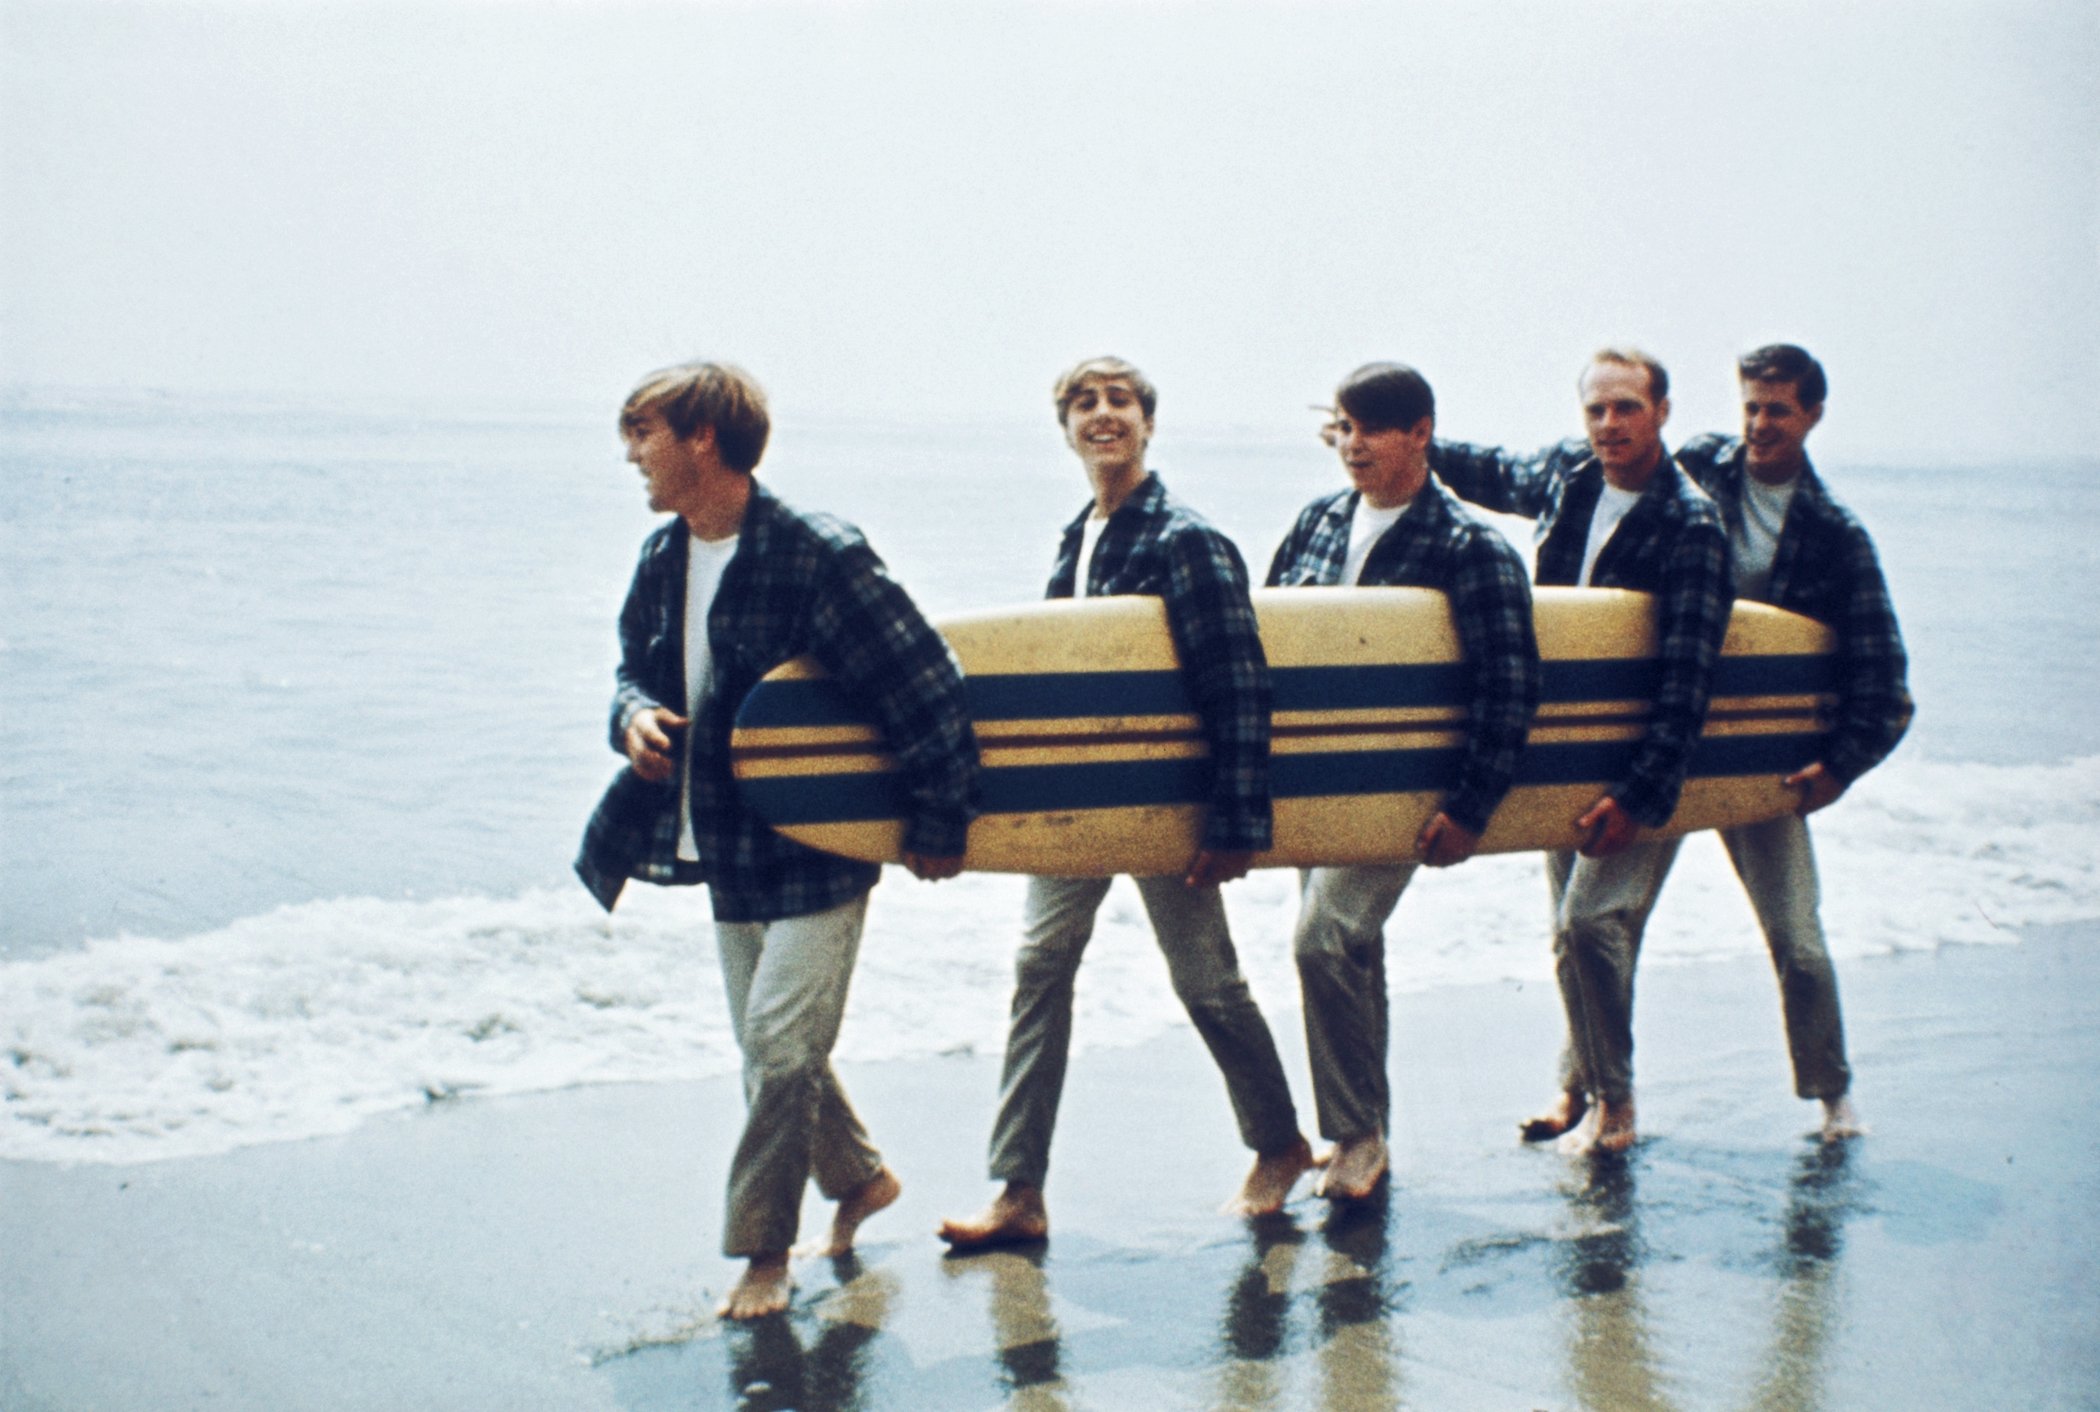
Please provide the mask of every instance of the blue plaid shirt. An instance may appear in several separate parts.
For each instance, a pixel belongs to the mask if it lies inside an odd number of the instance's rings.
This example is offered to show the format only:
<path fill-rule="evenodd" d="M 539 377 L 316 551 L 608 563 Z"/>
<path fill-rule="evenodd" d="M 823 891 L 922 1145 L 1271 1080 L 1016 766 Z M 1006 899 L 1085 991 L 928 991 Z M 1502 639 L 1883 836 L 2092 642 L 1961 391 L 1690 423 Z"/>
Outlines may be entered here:
<path fill-rule="evenodd" d="M 1213 772 L 1212 795 L 1206 818 L 1204 847 L 1216 851 L 1264 850 L 1272 844 L 1272 824 L 1268 772 L 1271 689 L 1243 560 L 1232 541 L 1170 495 L 1156 475 L 1148 475 L 1102 527 L 1090 566 L 1088 596 L 1154 596 L 1162 598 L 1187 685 L 1209 743 Z M 1084 525 L 1093 508 L 1091 502 L 1065 529 L 1046 594 L 1050 598 L 1072 598 Z"/>
<path fill-rule="evenodd" d="M 909 785 L 905 849 L 935 857 L 962 854 L 974 802 L 977 758 L 959 670 L 947 646 L 854 527 L 830 516 L 795 511 L 754 482 L 735 554 L 727 565 L 707 618 L 714 679 L 681 743 L 673 775 L 661 783 L 645 781 L 629 767 L 620 770 L 587 826 L 576 870 L 602 905 L 611 909 L 628 877 L 664 884 L 708 884 L 717 921 L 768 921 L 826 910 L 868 890 L 881 874 L 878 866 L 809 849 L 778 834 L 741 803 L 729 767 L 729 740 L 735 713 L 755 683 L 776 665 L 812 653 L 853 699 L 872 709 Z M 674 518 L 647 537 L 619 623 L 621 658 L 610 719 L 611 746 L 624 757 L 624 729 L 637 710 L 668 706 L 682 714 L 688 526 Z M 679 861 L 678 769 L 690 772 L 691 814 L 700 862 Z"/>
<path fill-rule="evenodd" d="M 1608 791 L 1635 821 L 1653 828 L 1667 822 L 1674 808 L 1708 708 L 1713 670 L 1728 626 L 1733 594 L 1726 536 L 1717 507 L 1663 452 L 1663 463 L 1603 548 L 1591 572 L 1591 585 L 1642 591 L 1657 599 L 1660 681 L 1644 733 L 1626 775 Z M 1604 483 L 1603 470 L 1585 440 L 1573 438 L 1528 457 L 1458 442 L 1434 441 L 1430 453 L 1432 469 L 1457 494 L 1484 507 L 1537 521 L 1537 584 L 1574 586 L 1578 581 L 1592 517 Z"/>
<path fill-rule="evenodd" d="M 1780 533 L 1765 601 L 1816 619 L 1838 632 L 1842 660 L 1837 721 L 1825 744 L 1824 765 L 1847 785 L 1883 760 L 1906 732 L 1914 708 L 1906 683 L 1907 657 L 1887 587 L 1872 541 L 1858 519 L 1829 493 L 1811 465 L 1804 467 Z M 1713 497 L 1730 531 L 1740 527 L 1746 470 L 1741 439 L 1709 433 L 1692 439 L 1677 454 L 1679 465 Z"/>
<path fill-rule="evenodd" d="M 1441 807 L 1451 819 L 1476 834 L 1484 831 L 1492 813 L 1510 787 L 1537 706 L 1541 677 L 1530 595 L 1522 559 L 1500 533 L 1469 515 L 1447 491 L 1431 480 L 1370 549 L 1358 581 L 1361 586 L 1406 586 L 1433 589 L 1446 594 L 1472 678 L 1468 734 L 1459 781 Z M 1360 493 L 1352 489 L 1315 500 L 1305 508 L 1272 560 L 1266 581 L 1270 587 L 1329 586 L 1340 584 Z"/>

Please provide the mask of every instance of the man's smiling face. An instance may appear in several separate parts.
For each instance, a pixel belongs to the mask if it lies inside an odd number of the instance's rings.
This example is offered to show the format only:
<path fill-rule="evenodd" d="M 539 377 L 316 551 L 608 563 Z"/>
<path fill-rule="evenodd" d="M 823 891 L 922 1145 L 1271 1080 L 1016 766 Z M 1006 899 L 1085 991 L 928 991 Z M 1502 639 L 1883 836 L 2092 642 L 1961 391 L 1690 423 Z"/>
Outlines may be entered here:
<path fill-rule="evenodd" d="M 1743 412 L 1743 436 L 1749 470 L 1757 479 L 1778 484 L 1796 475 L 1805 463 L 1805 440 L 1822 416 L 1822 408 L 1804 406 L 1795 383 L 1745 379 L 1740 383 Z"/>
<path fill-rule="evenodd" d="M 1152 419 L 1145 413 L 1136 387 L 1126 378 L 1118 376 L 1086 377 L 1072 394 L 1063 420 L 1067 439 L 1083 460 L 1092 465 L 1117 465 L 1140 464 L 1153 430 Z"/>
<path fill-rule="evenodd" d="M 1607 473 L 1617 484 L 1621 476 L 1645 475 L 1659 463 L 1662 449 L 1661 429 L 1668 416 L 1669 400 L 1653 396 L 1651 376 L 1646 368 L 1599 360 L 1589 366 L 1580 382 L 1584 419 L 1593 451 Z"/>

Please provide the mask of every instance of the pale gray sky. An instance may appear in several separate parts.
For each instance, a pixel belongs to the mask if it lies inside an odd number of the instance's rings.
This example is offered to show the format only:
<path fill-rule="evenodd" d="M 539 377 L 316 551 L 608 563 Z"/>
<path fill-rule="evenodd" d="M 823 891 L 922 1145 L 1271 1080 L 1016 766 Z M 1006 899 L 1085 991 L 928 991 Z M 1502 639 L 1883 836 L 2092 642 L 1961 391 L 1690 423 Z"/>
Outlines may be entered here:
<path fill-rule="evenodd" d="M 1057 368 L 1083 354 L 1119 350 L 1155 375 L 1165 422 L 1291 427 L 1356 362 L 1398 356 L 1430 374 L 1449 434 L 1530 445 L 1573 432 L 1576 367 L 1602 341 L 1640 342 L 1674 369 L 1678 435 L 1732 422 L 1732 353 L 1779 337 L 1807 343 L 1830 365 L 1835 390 L 1819 453 L 1952 460 L 2088 453 L 2100 440 L 2100 9 L 2089 0 L 1868 3 L 1193 4 L 111 4 L 90 0 L 0 1 L 0 383 L 612 404 L 645 368 L 694 354 L 731 357 L 756 371 L 785 415 L 870 414 L 917 420 L 1040 418 Z"/>

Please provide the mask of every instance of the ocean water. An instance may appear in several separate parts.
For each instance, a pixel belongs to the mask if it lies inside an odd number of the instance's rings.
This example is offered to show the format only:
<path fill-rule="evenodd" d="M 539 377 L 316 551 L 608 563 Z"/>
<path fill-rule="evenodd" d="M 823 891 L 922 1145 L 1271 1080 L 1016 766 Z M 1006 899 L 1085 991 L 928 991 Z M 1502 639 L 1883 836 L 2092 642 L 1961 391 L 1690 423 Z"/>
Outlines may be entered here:
<path fill-rule="evenodd" d="M 608 920 L 567 872 L 585 814 L 617 763 L 603 741 L 616 611 L 649 516 L 605 414 L 562 408 L 313 407 L 227 400 L 19 393 L 0 401 L 0 1157 L 133 1163 L 342 1131 L 376 1112 L 466 1096 L 727 1073 L 736 1067 L 700 895 L 638 887 Z M 1823 471 L 1875 531 L 1910 641 L 1920 718 L 1898 755 L 1817 821 L 1829 929 L 1839 957 L 2016 940 L 2021 926 L 2100 916 L 2100 738 L 2090 631 L 2100 596 L 2100 464 L 1972 468 L 1833 465 Z M 1085 499 L 1077 471 L 1048 417 L 1028 426 L 789 423 L 778 428 L 762 474 L 781 495 L 855 519 L 933 615 L 1038 596 L 1057 528 Z M 1021 882 L 979 875 L 931 888 L 894 873 L 878 891 L 840 1053 L 861 1059 L 999 1049 Z M 1408 988 L 1549 976 L 1537 861 L 1497 857 L 1417 879 L 1393 927 L 1392 982 Z M 1337 482 L 1327 454 L 1308 434 L 1166 427 L 1153 457 L 1170 483 L 1236 537 L 1257 573 L 1299 504 Z M 1081 978 L 1080 1044 L 1129 1045 L 1182 1022 L 1133 893 L 1117 889 Z M 1755 926 L 1712 839 L 1691 842 L 1651 930 L 1650 965 L 1756 952 Z M 1269 871 L 1227 890 L 1255 990 L 1272 1011 L 1296 1005 L 1287 947 L 1295 880 Z"/>

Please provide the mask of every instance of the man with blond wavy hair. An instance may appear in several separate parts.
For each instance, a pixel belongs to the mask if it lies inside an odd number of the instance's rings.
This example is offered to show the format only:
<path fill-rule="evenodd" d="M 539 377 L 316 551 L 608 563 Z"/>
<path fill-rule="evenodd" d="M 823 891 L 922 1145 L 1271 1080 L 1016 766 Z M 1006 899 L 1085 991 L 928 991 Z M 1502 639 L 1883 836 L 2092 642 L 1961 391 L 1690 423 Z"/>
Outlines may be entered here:
<path fill-rule="evenodd" d="M 877 867 L 813 850 L 777 834 L 740 801 L 729 766 L 733 713 L 754 684 L 774 666 L 808 653 L 877 721 L 907 783 L 905 864 L 917 877 L 940 880 L 959 872 L 973 806 L 977 758 L 958 668 L 946 645 L 853 525 L 788 506 L 754 477 L 770 430 L 764 393 L 747 373 L 726 364 L 694 362 L 647 376 L 622 407 L 618 427 L 654 509 L 674 516 L 646 538 L 619 624 L 621 653 L 610 723 L 612 747 L 628 761 L 591 819 L 576 870 L 608 910 L 629 880 L 708 887 L 732 1025 L 742 1053 L 748 1118 L 731 1160 L 723 1252 L 749 1264 L 718 1312 L 738 1320 L 784 1310 L 804 1188 L 812 1177 L 838 1210 L 818 1254 L 846 1254 L 862 1221 L 896 1201 L 902 1187 L 869 1138 L 830 1065 Z"/>

